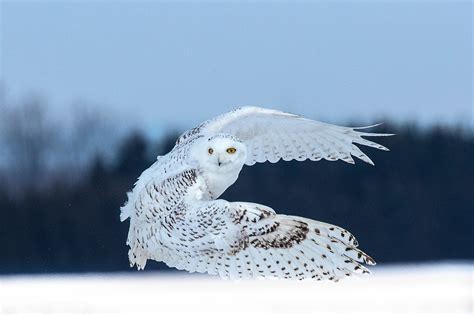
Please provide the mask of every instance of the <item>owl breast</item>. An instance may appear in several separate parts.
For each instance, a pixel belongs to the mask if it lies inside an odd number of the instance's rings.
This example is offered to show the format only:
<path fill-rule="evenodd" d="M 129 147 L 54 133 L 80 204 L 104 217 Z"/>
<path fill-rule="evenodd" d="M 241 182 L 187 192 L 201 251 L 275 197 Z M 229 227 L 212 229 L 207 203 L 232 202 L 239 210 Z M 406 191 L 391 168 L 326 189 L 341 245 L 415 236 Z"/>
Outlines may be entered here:
<path fill-rule="evenodd" d="M 217 198 L 224 193 L 224 191 L 236 181 L 240 172 L 241 168 L 227 172 L 223 173 L 217 172 L 203 172 L 201 175 L 204 181 L 205 181 L 205 185 L 209 194 L 208 199 L 212 200 Z"/>

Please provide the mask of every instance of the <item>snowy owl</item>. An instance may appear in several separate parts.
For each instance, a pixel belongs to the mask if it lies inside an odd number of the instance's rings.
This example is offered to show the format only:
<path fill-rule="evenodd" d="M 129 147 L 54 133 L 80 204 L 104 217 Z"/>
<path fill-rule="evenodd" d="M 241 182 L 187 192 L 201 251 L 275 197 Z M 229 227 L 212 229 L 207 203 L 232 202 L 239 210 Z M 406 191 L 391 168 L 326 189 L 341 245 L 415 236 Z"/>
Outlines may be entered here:
<path fill-rule="evenodd" d="M 207 273 L 230 279 L 251 278 L 270 278 L 323 279 L 336 280 L 355 273 L 369 273 L 363 264 L 374 265 L 374 260 L 358 248 L 358 243 L 351 233 L 337 226 L 301 217 L 278 214 L 267 206 L 246 202 L 231 202 L 217 198 L 236 181 L 243 166 L 267 161 L 274 163 L 280 160 L 341 160 L 354 164 L 353 156 L 373 165 L 371 160 L 355 144 L 363 145 L 383 150 L 389 149 L 362 137 L 389 135 L 363 132 L 360 128 L 351 128 L 322 123 L 284 112 L 256 107 L 242 107 L 205 122 L 181 135 L 173 148 L 168 154 L 158 157 L 156 162 L 141 174 L 132 191 L 128 193 L 128 201 L 121 209 L 121 221 L 131 218 L 127 242 L 130 265 L 143 270 L 148 259 L 164 262 L 171 267 L 192 272 Z"/>

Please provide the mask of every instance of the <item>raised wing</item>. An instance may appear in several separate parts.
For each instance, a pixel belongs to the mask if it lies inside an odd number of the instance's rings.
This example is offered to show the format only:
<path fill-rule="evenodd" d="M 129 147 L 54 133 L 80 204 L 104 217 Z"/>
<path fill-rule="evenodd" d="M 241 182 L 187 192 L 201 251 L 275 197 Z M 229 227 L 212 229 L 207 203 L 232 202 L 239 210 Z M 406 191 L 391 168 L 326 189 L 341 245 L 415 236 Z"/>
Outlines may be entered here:
<path fill-rule="evenodd" d="M 191 211 L 193 218 L 187 218 L 179 227 L 180 233 L 187 236 L 187 241 L 174 259 L 165 261 L 169 266 L 194 272 L 205 272 L 232 279 L 264 277 L 307 279 L 311 278 L 319 280 L 325 279 L 336 280 L 357 273 L 370 273 L 362 264 L 375 264 L 374 260 L 357 248 L 357 241 L 349 232 L 339 227 L 301 217 L 278 215 L 270 208 L 259 204 L 240 202 L 228 202 L 221 199 L 200 204 Z"/>
<path fill-rule="evenodd" d="M 353 156 L 373 165 L 371 159 L 358 148 L 355 144 L 367 146 L 382 150 L 389 151 L 386 147 L 362 137 L 387 136 L 392 135 L 359 131 L 374 126 L 356 128 L 336 126 L 304 118 L 296 115 L 274 110 L 256 107 L 242 107 L 224 114 L 203 123 L 199 126 L 186 132 L 178 139 L 177 144 L 183 143 L 198 135 L 222 133 L 231 134 L 242 140 L 247 145 L 248 153 L 245 165 L 252 165 L 258 162 L 270 161 L 274 163 L 282 159 L 286 161 L 293 160 L 302 161 L 308 159 L 315 161 L 322 159 L 333 161 L 339 159 L 349 163 L 354 163 Z"/>

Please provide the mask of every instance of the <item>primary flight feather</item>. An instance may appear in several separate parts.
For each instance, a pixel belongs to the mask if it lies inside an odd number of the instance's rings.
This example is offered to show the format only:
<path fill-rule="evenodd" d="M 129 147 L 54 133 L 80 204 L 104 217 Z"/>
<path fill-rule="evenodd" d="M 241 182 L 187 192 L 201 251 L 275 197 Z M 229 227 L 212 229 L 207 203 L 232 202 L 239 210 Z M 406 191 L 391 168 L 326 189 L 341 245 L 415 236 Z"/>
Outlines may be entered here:
<path fill-rule="evenodd" d="M 346 230 L 333 225 L 301 217 L 276 214 L 274 210 L 264 205 L 245 202 L 230 202 L 217 198 L 236 181 L 243 166 L 268 161 L 274 163 L 280 160 L 341 160 L 354 164 L 353 156 L 373 165 L 371 159 L 358 148 L 356 144 L 384 150 L 388 149 L 363 137 L 390 135 L 359 131 L 365 128 L 351 128 L 322 123 L 284 112 L 256 107 L 242 107 L 205 122 L 181 135 L 172 150 L 164 156 L 159 156 L 156 162 L 141 174 L 121 211 L 121 221 L 131 218 L 128 239 L 130 265 L 143 270 L 148 259 L 165 262 L 168 266 L 193 272 L 209 273 L 232 279 L 264 277 L 337 280 L 355 273 L 369 273 L 363 264 L 374 265 L 374 260 L 358 248 L 358 244 L 353 235 Z"/>

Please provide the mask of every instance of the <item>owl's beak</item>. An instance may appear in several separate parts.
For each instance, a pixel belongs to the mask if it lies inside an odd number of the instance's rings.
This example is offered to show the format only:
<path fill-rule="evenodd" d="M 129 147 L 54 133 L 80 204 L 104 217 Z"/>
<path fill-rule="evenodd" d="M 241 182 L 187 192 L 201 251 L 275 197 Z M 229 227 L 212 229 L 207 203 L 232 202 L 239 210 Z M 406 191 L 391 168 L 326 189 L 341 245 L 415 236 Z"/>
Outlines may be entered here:
<path fill-rule="evenodd" d="M 218 157 L 218 166 L 221 166 L 222 164 L 222 163 Z"/>

